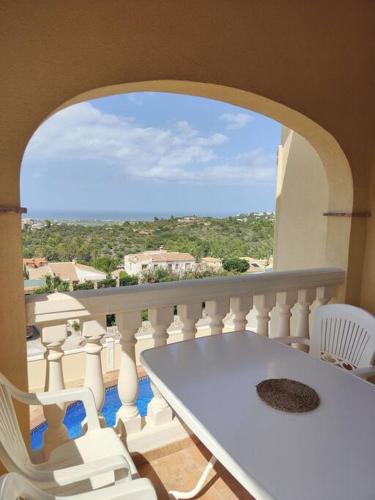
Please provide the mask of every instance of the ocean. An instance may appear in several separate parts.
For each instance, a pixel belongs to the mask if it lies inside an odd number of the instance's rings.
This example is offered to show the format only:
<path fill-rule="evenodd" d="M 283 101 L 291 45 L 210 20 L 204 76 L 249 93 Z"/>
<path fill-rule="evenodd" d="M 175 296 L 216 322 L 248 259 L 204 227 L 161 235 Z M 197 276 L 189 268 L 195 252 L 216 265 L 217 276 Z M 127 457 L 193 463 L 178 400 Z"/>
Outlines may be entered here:
<path fill-rule="evenodd" d="M 202 216 L 219 218 L 223 218 L 235 214 L 213 213 L 197 213 L 193 214 L 172 212 L 150 212 L 102 211 L 95 212 L 87 211 L 69 211 L 47 210 L 31 210 L 22 217 L 26 218 L 39 219 L 43 220 L 47 219 L 51 220 L 74 221 L 88 221 L 92 222 L 105 221 L 151 221 L 156 217 L 160 219 L 167 219 L 172 216 L 179 217 L 190 215 Z"/>

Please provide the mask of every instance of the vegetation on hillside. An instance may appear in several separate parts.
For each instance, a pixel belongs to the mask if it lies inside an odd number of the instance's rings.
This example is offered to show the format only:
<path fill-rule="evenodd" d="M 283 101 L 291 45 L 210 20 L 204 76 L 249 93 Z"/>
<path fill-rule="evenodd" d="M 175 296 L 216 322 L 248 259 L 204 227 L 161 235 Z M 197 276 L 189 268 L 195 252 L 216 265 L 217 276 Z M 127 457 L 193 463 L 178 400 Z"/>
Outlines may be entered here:
<path fill-rule="evenodd" d="M 95 266 L 108 274 L 122 262 L 123 256 L 127 254 L 157 249 L 162 246 L 169 251 L 189 252 L 198 259 L 208 256 L 224 259 L 248 256 L 255 258 L 270 258 L 273 248 L 274 216 L 269 214 L 246 214 L 220 219 L 211 217 L 156 219 L 149 221 L 95 224 L 89 225 L 77 223 L 51 223 L 38 230 L 32 230 L 27 224 L 22 232 L 23 238 L 24 258 L 44 256 L 50 261 L 75 261 Z"/>
<path fill-rule="evenodd" d="M 223 264 L 223 268 L 227 271 L 232 271 L 240 273 L 246 272 L 249 268 L 250 265 L 249 262 L 243 259 L 236 257 L 232 257 L 234 258 L 224 258 L 222 264 Z"/>

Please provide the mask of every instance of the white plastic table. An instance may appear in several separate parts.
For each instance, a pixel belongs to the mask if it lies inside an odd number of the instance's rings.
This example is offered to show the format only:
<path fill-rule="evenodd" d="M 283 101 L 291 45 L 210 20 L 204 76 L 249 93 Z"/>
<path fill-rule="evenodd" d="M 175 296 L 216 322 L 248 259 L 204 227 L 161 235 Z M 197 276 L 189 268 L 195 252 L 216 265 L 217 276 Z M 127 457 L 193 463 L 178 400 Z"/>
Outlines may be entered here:
<path fill-rule="evenodd" d="M 186 341 L 144 351 L 141 355 L 143 366 L 153 382 L 178 415 L 231 474 L 257 499 L 300 500 L 375 500 L 375 387 L 369 383 L 300 351 L 250 332 L 235 332 Z M 256 394 L 256 385 L 264 379 L 281 377 L 295 379 L 307 384 L 317 391 L 321 399 L 319 408 L 309 413 L 299 414 L 286 413 L 270 408 Z"/>

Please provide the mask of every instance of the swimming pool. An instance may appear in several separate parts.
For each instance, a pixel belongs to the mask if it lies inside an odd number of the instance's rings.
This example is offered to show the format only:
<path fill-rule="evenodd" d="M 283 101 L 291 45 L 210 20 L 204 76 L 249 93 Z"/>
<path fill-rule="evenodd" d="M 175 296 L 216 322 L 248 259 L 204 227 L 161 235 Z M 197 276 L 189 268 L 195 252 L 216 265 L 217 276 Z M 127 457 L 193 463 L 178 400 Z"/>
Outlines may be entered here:
<path fill-rule="evenodd" d="M 69 437 L 74 438 L 80 435 L 81 429 L 81 423 L 85 416 L 85 411 L 82 403 L 79 401 L 68 406 L 64 419 L 64 423 L 68 431 Z M 115 423 L 117 410 L 122 405 L 118 395 L 117 385 L 106 389 L 105 400 L 102 412 L 108 426 L 113 426 Z M 141 377 L 139 381 L 138 397 L 136 403 L 141 416 L 147 415 L 147 406 L 153 395 L 150 385 L 150 381 L 148 377 Z M 47 422 L 44 422 L 31 430 L 30 436 L 31 448 L 35 450 L 43 447 L 43 434 L 48 426 Z"/>

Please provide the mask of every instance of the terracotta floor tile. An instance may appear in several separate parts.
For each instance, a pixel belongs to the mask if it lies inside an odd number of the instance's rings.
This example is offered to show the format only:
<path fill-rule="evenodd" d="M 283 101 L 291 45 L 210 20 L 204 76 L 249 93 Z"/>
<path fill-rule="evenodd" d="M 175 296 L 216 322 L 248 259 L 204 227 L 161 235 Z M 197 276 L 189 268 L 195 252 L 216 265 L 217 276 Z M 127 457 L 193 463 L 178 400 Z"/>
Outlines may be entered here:
<path fill-rule="evenodd" d="M 165 456 L 154 459 L 138 467 L 139 472 L 142 477 L 148 477 L 153 483 L 156 489 L 159 500 L 168 500 L 168 490 L 177 490 L 184 491 L 193 488 L 200 476 L 211 455 L 207 449 L 200 443 L 193 443 L 191 440 L 191 444 L 180 450 Z M 211 473 L 203 490 L 196 498 L 202 500 L 250 500 L 253 498 L 229 473 L 221 464 L 216 464 L 215 468 Z"/>

